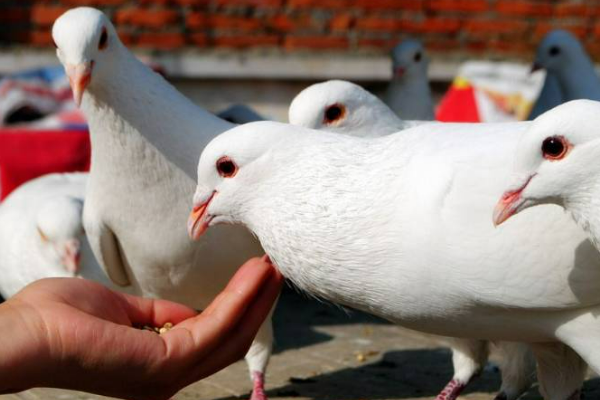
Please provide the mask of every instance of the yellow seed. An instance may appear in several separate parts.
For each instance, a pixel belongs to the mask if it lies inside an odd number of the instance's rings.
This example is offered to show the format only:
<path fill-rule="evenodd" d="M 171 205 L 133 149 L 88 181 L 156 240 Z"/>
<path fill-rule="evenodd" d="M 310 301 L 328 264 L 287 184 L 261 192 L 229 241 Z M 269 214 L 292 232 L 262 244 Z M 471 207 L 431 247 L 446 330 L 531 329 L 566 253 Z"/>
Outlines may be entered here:
<path fill-rule="evenodd" d="M 171 322 L 168 322 L 164 324 L 163 328 L 170 329 L 174 326 L 173 325 Z"/>
<path fill-rule="evenodd" d="M 169 331 L 170 330 L 164 327 L 163 327 L 159 329 L 159 334 L 163 334 Z"/>

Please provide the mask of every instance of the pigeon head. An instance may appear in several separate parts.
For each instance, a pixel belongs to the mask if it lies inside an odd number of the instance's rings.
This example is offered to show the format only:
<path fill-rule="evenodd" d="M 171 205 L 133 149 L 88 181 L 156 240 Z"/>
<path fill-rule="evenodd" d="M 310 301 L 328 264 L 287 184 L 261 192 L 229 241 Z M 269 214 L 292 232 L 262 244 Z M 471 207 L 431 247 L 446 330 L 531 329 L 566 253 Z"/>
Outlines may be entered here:
<path fill-rule="evenodd" d="M 111 63 L 116 49 L 121 45 L 113 25 L 107 17 L 99 10 L 87 7 L 79 7 L 66 12 L 55 21 L 52 30 L 52 37 L 57 50 L 57 55 L 64 67 L 72 89 L 75 101 L 79 107 L 85 90 L 103 75 L 109 75 Z"/>
<path fill-rule="evenodd" d="M 188 232 L 191 238 L 196 240 L 211 226 L 222 223 L 234 224 L 243 222 L 242 214 L 252 206 L 252 202 L 256 200 L 256 192 L 263 192 L 269 188 L 270 179 L 284 173 L 285 167 L 274 168 L 278 165 L 284 165 L 285 159 L 292 161 L 294 150 L 294 129 L 305 131 L 301 128 L 274 122 L 261 121 L 238 126 L 218 136 L 210 142 L 202 152 L 198 166 L 198 183 L 193 202 L 193 209 L 188 221 Z M 320 137 L 324 132 L 314 132 Z"/>
<path fill-rule="evenodd" d="M 600 196 L 600 165 L 597 160 L 600 153 L 600 136 L 598 129 L 600 122 L 600 102 L 585 100 L 575 100 L 559 106 L 537 118 L 519 142 L 516 152 L 513 182 L 500 199 L 495 209 L 493 219 L 495 224 L 499 225 L 518 212 L 535 205 L 550 203 L 561 205 L 576 205 L 580 199 L 592 196 Z"/>
<path fill-rule="evenodd" d="M 81 238 L 83 234 L 83 224 L 82 220 L 83 202 L 79 199 L 61 196 L 53 198 L 45 202 L 43 206 L 38 210 L 36 217 L 36 226 L 39 245 L 46 258 L 53 261 L 54 265 L 59 265 L 69 273 L 75 275 L 79 269 L 80 252 Z"/>
<path fill-rule="evenodd" d="M 546 35 L 540 44 L 537 49 L 534 63 L 532 67 L 532 71 L 540 69 L 545 69 L 550 72 L 557 73 L 566 70 L 573 63 L 578 62 L 579 58 L 583 55 L 585 56 L 585 51 L 578 39 L 569 32 L 564 30 L 553 30 Z"/>
<path fill-rule="evenodd" d="M 360 86 L 347 81 L 337 80 L 332 80 L 310 86 L 298 94 L 291 103 L 289 111 L 289 120 L 291 124 L 313 129 L 321 129 L 334 132 L 354 134 L 365 136 L 369 136 L 368 131 L 381 133 L 381 129 L 378 129 L 377 123 L 380 122 L 395 126 L 399 125 L 400 121 L 390 109 L 380 100 Z M 389 133 L 400 129 L 392 129 Z"/>
<path fill-rule="evenodd" d="M 421 42 L 414 39 L 407 39 L 396 45 L 392 51 L 392 72 L 394 77 L 401 78 L 405 76 L 423 76 L 427 74 L 428 60 Z"/>

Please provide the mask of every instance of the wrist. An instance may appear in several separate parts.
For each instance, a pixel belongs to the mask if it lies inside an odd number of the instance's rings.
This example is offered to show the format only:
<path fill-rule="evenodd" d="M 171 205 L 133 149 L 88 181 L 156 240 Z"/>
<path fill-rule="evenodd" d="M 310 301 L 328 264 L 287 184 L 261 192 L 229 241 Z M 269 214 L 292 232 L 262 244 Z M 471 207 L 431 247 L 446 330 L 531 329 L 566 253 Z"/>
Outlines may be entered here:
<path fill-rule="evenodd" d="M 0 305 L 0 324 L 2 331 L 0 338 L 0 393 L 9 393 L 23 390 L 43 385 L 43 378 L 52 368 L 48 360 L 50 360 L 44 323 L 33 307 L 21 301 L 11 299 Z"/>

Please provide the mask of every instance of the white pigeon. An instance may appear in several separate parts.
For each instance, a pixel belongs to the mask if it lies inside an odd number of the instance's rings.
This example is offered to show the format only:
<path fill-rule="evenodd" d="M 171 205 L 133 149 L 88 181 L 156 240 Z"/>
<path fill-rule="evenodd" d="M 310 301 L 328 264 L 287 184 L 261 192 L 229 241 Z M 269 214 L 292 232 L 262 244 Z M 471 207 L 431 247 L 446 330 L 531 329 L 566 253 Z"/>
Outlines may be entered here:
<path fill-rule="evenodd" d="M 575 399 L 586 371 L 585 361 L 600 372 L 600 322 L 595 315 L 600 311 L 600 255 L 583 232 L 559 207 L 550 205 L 538 208 L 495 230 L 489 215 L 510 178 L 509 164 L 521 134 L 532 124 L 527 122 L 490 124 L 428 124 L 383 137 L 368 139 L 311 130 L 273 122 L 257 122 L 236 127 L 214 139 L 203 151 L 198 166 L 198 184 L 188 225 L 190 236 L 198 239 L 211 226 L 221 224 L 244 224 L 256 235 L 279 270 L 301 289 L 331 301 L 370 312 L 411 329 L 446 336 L 530 343 L 538 362 L 538 380 L 547 400 Z"/>
<path fill-rule="evenodd" d="M 360 86 L 347 81 L 333 80 L 309 86 L 298 94 L 292 102 L 289 111 L 289 120 L 292 125 L 361 137 L 373 137 L 397 132 L 406 128 L 428 122 L 420 121 L 403 121 L 386 106 L 382 101 Z M 453 353 L 454 376 L 438 396 L 438 400 L 448 400 L 455 399 L 467 385 L 484 367 L 488 359 L 489 345 L 487 341 L 451 338 L 447 338 Z M 498 399 L 515 400 L 529 388 L 535 375 L 535 362 L 526 345 L 515 343 L 497 342 L 497 346 L 504 354 L 501 367 L 503 379 L 503 384 Z"/>
<path fill-rule="evenodd" d="M 120 41 L 113 25 L 100 10 L 83 7 L 69 10 L 56 20 L 52 32 L 58 56 L 69 76 L 75 99 L 82 109 L 89 124 L 92 147 L 92 161 L 84 214 L 84 223 L 92 249 L 112 280 L 122 285 L 132 285 L 144 296 L 173 300 L 198 309 L 204 308 L 221 290 L 240 265 L 251 257 L 263 253 L 258 243 L 243 227 L 229 227 L 214 232 L 200 243 L 194 243 L 186 236 L 185 223 L 194 186 L 193 176 L 199 152 L 213 136 L 233 126 L 198 107 L 177 91 L 159 75 L 139 61 Z M 261 329 L 246 358 L 254 384 L 253 399 L 264 399 L 264 373 L 271 353 L 272 339 L 271 323 L 269 318 Z"/>
<path fill-rule="evenodd" d="M 600 212 L 595 208 L 600 198 L 600 135 L 598 128 L 600 121 L 600 102 L 585 100 L 575 100 L 558 107 L 535 120 L 531 128 L 519 143 L 514 164 L 514 179 L 499 202 L 495 210 L 494 221 L 499 224 L 505 221 L 513 215 L 535 205 L 551 203 L 563 206 L 589 235 L 598 249 L 600 245 Z"/>
<path fill-rule="evenodd" d="M 529 120 L 533 120 L 545 112 L 563 103 L 564 102 L 562 92 L 558 80 L 553 73 L 547 71 L 545 76 L 543 85 L 539 95 L 534 104 L 528 118 Z"/>
<path fill-rule="evenodd" d="M 558 80 L 563 98 L 563 102 L 580 99 L 600 100 L 600 79 L 594 69 L 594 65 L 580 42 L 570 33 L 564 30 L 553 30 L 547 34 L 538 47 L 533 69 L 543 68 Z"/>
<path fill-rule="evenodd" d="M 299 126 L 362 137 L 373 137 L 386 135 L 423 123 L 422 121 L 403 121 L 385 104 L 375 96 L 360 86 L 350 82 L 341 80 L 331 80 L 312 85 L 301 91 L 292 101 L 288 113 L 290 123 Z"/>
<path fill-rule="evenodd" d="M 429 61 L 421 42 L 414 39 L 407 39 L 399 43 L 392 51 L 392 78 L 387 88 L 385 99 L 386 104 L 403 120 L 434 120 L 434 107 L 427 74 Z"/>
<path fill-rule="evenodd" d="M 0 205 L 0 267 L 2 271 L 0 278 L 0 292 L 4 298 L 10 297 L 30 283 L 39 279 L 51 277 L 83 277 L 94 280 L 113 288 L 108 279 L 89 250 L 84 232 L 82 216 L 87 174 L 49 174 L 27 182 L 12 192 Z"/>

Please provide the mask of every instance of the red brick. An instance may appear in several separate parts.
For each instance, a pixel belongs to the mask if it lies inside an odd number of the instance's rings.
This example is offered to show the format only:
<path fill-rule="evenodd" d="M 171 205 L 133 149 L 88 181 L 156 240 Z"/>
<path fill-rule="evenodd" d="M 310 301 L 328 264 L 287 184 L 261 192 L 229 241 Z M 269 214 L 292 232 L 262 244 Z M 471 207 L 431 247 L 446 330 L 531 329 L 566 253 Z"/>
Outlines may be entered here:
<path fill-rule="evenodd" d="M 162 9 L 152 9 L 152 10 L 137 8 L 129 8 L 127 9 L 118 10 L 115 14 L 115 22 L 118 24 L 128 24 L 150 28 L 163 28 L 167 25 L 176 23 L 178 20 L 178 11 Z"/>
<path fill-rule="evenodd" d="M 395 18 L 385 18 L 377 16 L 372 16 L 370 17 L 358 18 L 356 24 L 356 28 L 360 30 L 379 31 L 394 31 L 398 30 L 401 24 L 399 20 Z"/>
<path fill-rule="evenodd" d="M 51 26 L 58 17 L 69 9 L 66 7 L 49 6 L 45 5 L 36 4 L 31 7 L 31 18 L 32 22 L 44 26 Z"/>
<path fill-rule="evenodd" d="M 463 29 L 467 32 L 472 34 L 483 33 L 492 35 L 497 34 L 523 34 L 528 29 L 529 25 L 527 22 L 519 20 L 493 20 L 471 19 L 465 22 Z"/>
<path fill-rule="evenodd" d="M 341 13 L 343 14 L 338 14 L 333 17 L 330 21 L 330 27 L 332 31 L 346 30 L 350 29 L 354 21 L 353 15 L 346 13 Z"/>
<path fill-rule="evenodd" d="M 275 35 L 245 35 L 241 36 L 219 36 L 213 39 L 214 44 L 218 47 L 232 47 L 236 48 L 257 47 L 277 47 L 280 42 L 279 37 Z"/>
<path fill-rule="evenodd" d="M 128 46 L 134 44 L 134 38 L 130 31 L 128 29 L 127 31 L 120 29 L 117 30 L 119 38 L 124 44 Z"/>
<path fill-rule="evenodd" d="M 53 46 L 53 42 L 50 30 L 41 30 L 39 31 L 35 31 L 31 32 L 30 37 L 30 44 L 34 46 Z"/>
<path fill-rule="evenodd" d="M 216 0 L 216 4 L 219 6 L 249 6 L 263 8 L 274 8 L 283 6 L 283 0 Z"/>
<path fill-rule="evenodd" d="M 345 9 L 353 6 L 354 0 L 288 0 L 288 5 L 293 8 L 334 8 Z"/>
<path fill-rule="evenodd" d="M 456 52 L 461 50 L 461 45 L 459 41 L 455 39 L 451 39 L 437 38 L 425 41 L 425 48 L 430 52 L 440 52 L 442 51 L 447 52 L 451 51 Z"/>
<path fill-rule="evenodd" d="M 366 47 L 370 47 L 384 49 L 388 50 L 392 48 L 398 41 L 394 39 L 372 38 L 363 38 L 358 40 L 358 46 L 362 48 Z"/>
<path fill-rule="evenodd" d="M 496 10 L 500 13 L 509 15 L 532 16 L 550 16 L 553 10 L 551 5 L 547 3 L 516 0 L 502 0 L 497 3 Z"/>
<path fill-rule="evenodd" d="M 138 35 L 136 42 L 137 46 L 147 47 L 165 50 L 169 50 L 179 48 L 185 45 L 185 37 L 182 33 L 146 32 Z"/>
<path fill-rule="evenodd" d="M 61 0 L 61 3 L 70 6 L 100 6 L 98 7 L 107 6 L 113 6 L 125 4 L 128 0 Z"/>
<path fill-rule="evenodd" d="M 304 48 L 317 49 L 347 49 L 349 45 L 348 38 L 344 37 L 320 36 L 287 36 L 284 41 L 284 47 L 288 50 L 292 50 Z"/>
<path fill-rule="evenodd" d="M 438 18 L 427 18 L 424 22 L 419 25 L 415 25 L 412 20 L 404 20 L 402 25 L 403 29 L 411 30 L 414 29 L 419 32 L 432 33 L 434 32 L 439 33 L 455 33 L 459 31 L 461 27 L 461 20 L 456 18 L 448 18 L 440 17 Z"/>
<path fill-rule="evenodd" d="M 592 29 L 593 36 L 596 37 L 600 37 L 600 24 L 595 24 Z"/>
<path fill-rule="evenodd" d="M 241 17 L 222 15 L 212 15 L 206 19 L 206 22 L 209 27 L 219 29 L 232 29 L 242 31 L 253 31 L 262 27 L 262 21 L 258 19 L 254 18 Z"/>
<path fill-rule="evenodd" d="M 486 0 L 429 0 L 426 4 L 427 9 L 434 11 L 446 11 L 453 12 L 451 11 L 466 12 L 482 12 L 487 10 L 488 6 Z"/>
<path fill-rule="evenodd" d="M 30 14 L 28 10 L 23 8 L 10 8 L 3 10 L 0 14 L 0 22 L 7 22 L 11 23 L 20 22 L 27 22 L 30 18 Z"/>
<path fill-rule="evenodd" d="M 503 40 L 496 40 L 487 42 L 488 50 L 489 51 L 508 53 L 515 54 L 527 55 L 529 58 L 535 51 L 535 45 L 529 43 L 523 42 L 511 42 Z"/>
<path fill-rule="evenodd" d="M 354 5 L 355 7 L 364 9 L 369 10 L 404 10 L 419 11 L 423 9 L 423 0 L 355 0 Z"/>
<path fill-rule="evenodd" d="M 138 3 L 144 5 L 174 5 L 193 6 L 196 8 L 203 8 L 209 5 L 211 0 L 138 0 Z M 116 0 L 111 0 L 114 1 Z"/>
<path fill-rule="evenodd" d="M 280 14 L 275 16 L 274 16 L 267 20 L 267 25 L 272 28 L 276 30 L 284 32 L 288 32 L 311 28 L 315 28 L 316 24 L 310 16 L 311 15 L 305 15 L 293 17 L 288 15 Z"/>
<path fill-rule="evenodd" d="M 587 27 L 584 25 L 565 25 L 563 24 L 559 25 L 555 25 L 550 23 L 544 22 L 540 22 L 536 25 L 533 37 L 539 40 L 549 32 L 554 29 L 558 28 L 568 30 L 580 39 L 584 39 L 587 33 Z"/>
<path fill-rule="evenodd" d="M 556 17 L 563 17 L 578 16 L 583 17 L 591 15 L 595 12 L 590 6 L 583 4 L 579 4 L 563 3 L 561 4 L 556 4 L 554 9 L 554 13 Z"/>
<path fill-rule="evenodd" d="M 205 28 L 207 25 L 207 16 L 205 13 L 197 12 L 190 12 L 186 17 L 186 26 L 191 29 L 196 29 Z"/>
<path fill-rule="evenodd" d="M 188 36 L 188 42 L 193 45 L 197 47 L 204 47 L 208 46 L 208 40 L 207 36 L 203 33 L 196 32 L 189 35 Z"/>

